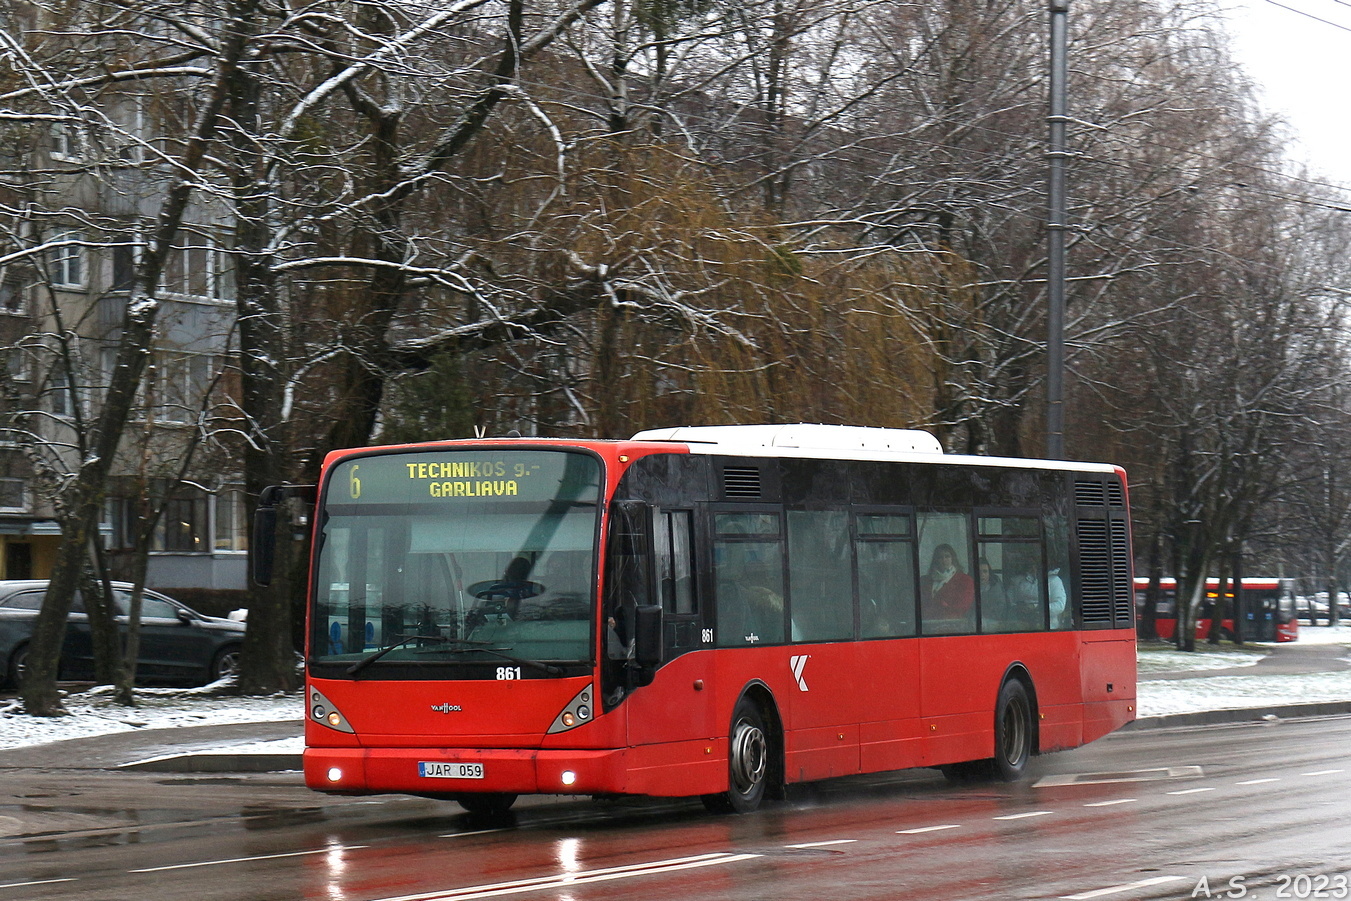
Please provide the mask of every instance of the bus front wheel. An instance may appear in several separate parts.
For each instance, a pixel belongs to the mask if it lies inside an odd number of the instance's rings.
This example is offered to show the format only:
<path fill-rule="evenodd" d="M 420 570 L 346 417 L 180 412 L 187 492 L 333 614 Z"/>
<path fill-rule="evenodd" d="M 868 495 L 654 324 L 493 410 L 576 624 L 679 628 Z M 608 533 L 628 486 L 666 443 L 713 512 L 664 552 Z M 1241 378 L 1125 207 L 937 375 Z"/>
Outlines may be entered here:
<path fill-rule="evenodd" d="M 772 762 L 773 746 L 764 715 L 758 705 L 749 697 L 742 696 L 733 713 L 728 752 L 729 785 L 726 792 L 703 796 L 703 802 L 710 811 L 717 813 L 748 813 L 757 809 L 767 793 L 774 769 Z"/>
<path fill-rule="evenodd" d="M 478 794 L 468 794 L 456 796 L 455 800 L 462 808 L 471 814 L 486 817 L 498 817 L 506 814 L 517 799 L 517 795 L 510 793 L 482 793 Z"/>

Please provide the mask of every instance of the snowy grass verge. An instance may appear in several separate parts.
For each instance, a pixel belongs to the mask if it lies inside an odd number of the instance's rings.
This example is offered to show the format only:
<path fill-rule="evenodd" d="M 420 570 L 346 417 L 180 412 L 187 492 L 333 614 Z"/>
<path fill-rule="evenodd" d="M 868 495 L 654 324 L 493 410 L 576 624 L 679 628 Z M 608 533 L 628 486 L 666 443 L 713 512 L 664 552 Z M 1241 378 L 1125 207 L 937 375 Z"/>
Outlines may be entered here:
<path fill-rule="evenodd" d="M 137 707 L 127 707 L 113 703 L 111 686 L 100 686 L 63 695 L 63 703 L 70 715 L 59 717 L 31 717 L 23 714 L 21 700 L 0 701 L 0 749 L 137 730 L 257 722 L 295 722 L 298 734 L 303 726 L 303 698 L 300 692 L 262 697 L 243 697 L 227 693 L 228 686 L 216 683 L 202 688 L 188 689 L 137 688 Z"/>

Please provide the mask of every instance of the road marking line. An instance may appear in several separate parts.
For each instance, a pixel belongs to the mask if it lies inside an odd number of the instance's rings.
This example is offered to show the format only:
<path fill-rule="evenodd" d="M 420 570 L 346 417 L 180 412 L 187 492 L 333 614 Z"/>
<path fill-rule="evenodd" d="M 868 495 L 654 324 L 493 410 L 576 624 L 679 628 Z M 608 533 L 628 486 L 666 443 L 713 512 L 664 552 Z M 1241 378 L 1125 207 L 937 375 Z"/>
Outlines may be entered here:
<path fill-rule="evenodd" d="M 1281 780 L 1278 778 L 1263 778 L 1257 779 L 1237 782 L 1236 785 L 1253 785 L 1277 782 Z"/>
<path fill-rule="evenodd" d="M 511 831 L 512 828 L 501 828 L 444 834 L 440 835 L 441 838 L 453 838 L 474 836 Z"/>
<path fill-rule="evenodd" d="M 1017 820 L 1027 818 L 1051 815 L 1053 811 L 1033 811 L 1023 813 L 993 817 L 994 820 Z"/>
<path fill-rule="evenodd" d="M 1204 776 L 1202 767 L 1193 765 L 1188 766 L 1168 767 L 1120 772 L 1079 773 L 1045 776 L 1033 784 L 1033 788 L 1060 787 L 1071 785 L 1084 785 L 1143 782 Z"/>
<path fill-rule="evenodd" d="M 949 825 L 938 825 L 902 830 L 899 831 L 895 834 L 919 834 L 932 832 L 951 829 L 961 828 L 960 825 L 954 824 Z"/>
<path fill-rule="evenodd" d="M 129 870 L 128 873 L 150 873 L 227 864 L 289 858 L 368 848 L 365 844 L 355 846 L 338 846 L 314 850 L 215 860 L 192 863 Z"/>
<path fill-rule="evenodd" d="M 1128 803 L 1133 803 L 1138 800 L 1134 798 L 1124 798 L 1097 802 L 1087 803 L 1083 806 L 1088 807 L 1104 807 Z"/>
<path fill-rule="evenodd" d="M 1299 775 L 1312 777 L 1339 774 L 1345 771 L 1342 769 L 1328 769 L 1317 771 L 1303 773 Z"/>
<path fill-rule="evenodd" d="M 716 853 L 687 858 L 680 858 L 633 865 L 526 879 L 511 882 L 473 886 L 456 889 L 377 899 L 377 901 L 464 901 L 518 894 L 545 889 L 569 888 L 573 886 L 653 874 L 663 874 L 681 870 L 726 864 L 757 858 L 762 855 L 751 853 L 735 854 Z"/>
<path fill-rule="evenodd" d="M 851 843 L 857 842 L 859 840 L 847 839 L 835 840 L 786 845 L 787 848 L 800 849 L 805 849 Z"/>
<path fill-rule="evenodd" d="M 74 877 L 68 878 L 58 878 L 43 880 L 10 883 L 6 884 L 0 884 L 0 889 L 4 889 L 35 886 L 76 881 Z"/>
<path fill-rule="evenodd" d="M 1162 876 L 1130 883 L 1067 896 L 1061 896 L 1062 901 L 1086 901 L 1092 899 L 1134 890 L 1184 880 L 1188 877 L 1176 876 Z"/>
<path fill-rule="evenodd" d="M 1212 787 L 1205 787 L 1201 788 L 1197 788 L 1167 792 L 1168 795 L 1186 795 L 1213 791 L 1216 789 Z"/>

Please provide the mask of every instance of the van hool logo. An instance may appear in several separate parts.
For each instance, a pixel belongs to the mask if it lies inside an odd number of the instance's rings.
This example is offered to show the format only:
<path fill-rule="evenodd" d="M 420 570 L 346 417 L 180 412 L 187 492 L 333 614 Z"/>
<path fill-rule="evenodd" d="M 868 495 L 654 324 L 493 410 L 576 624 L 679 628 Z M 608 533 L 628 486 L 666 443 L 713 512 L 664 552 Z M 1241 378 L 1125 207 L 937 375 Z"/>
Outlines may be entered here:
<path fill-rule="evenodd" d="M 458 704 L 442 703 L 431 705 L 431 711 L 447 714 L 454 712 L 462 712 L 462 707 Z"/>

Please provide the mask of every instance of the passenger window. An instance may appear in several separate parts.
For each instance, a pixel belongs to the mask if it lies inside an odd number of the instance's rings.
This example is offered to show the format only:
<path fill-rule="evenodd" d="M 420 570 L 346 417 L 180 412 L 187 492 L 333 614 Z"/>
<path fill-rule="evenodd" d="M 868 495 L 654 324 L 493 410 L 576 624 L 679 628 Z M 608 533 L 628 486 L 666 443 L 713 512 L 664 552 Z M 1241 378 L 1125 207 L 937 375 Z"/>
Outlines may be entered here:
<path fill-rule="evenodd" d="M 698 613 L 694 590 L 691 541 L 692 529 L 692 512 L 685 510 L 662 512 L 657 519 L 655 541 L 661 602 L 666 614 L 685 615 Z"/>
<path fill-rule="evenodd" d="M 715 644 L 726 647 L 781 643 L 784 638 L 784 598 L 783 549 L 779 534 L 778 514 L 742 514 L 718 514 L 715 519 L 718 535 L 714 547 L 714 582 L 717 601 Z"/>
<path fill-rule="evenodd" d="M 813 641 L 847 639 L 853 636 L 853 583 L 849 550 L 848 514 L 843 511 L 791 511 L 788 515 L 788 535 L 791 639 L 795 641 Z"/>
<path fill-rule="evenodd" d="M 41 609 L 44 596 L 43 592 L 23 592 L 6 599 L 0 606 L 16 609 L 35 610 Z"/>
<path fill-rule="evenodd" d="M 962 513 L 919 513 L 917 519 L 920 556 L 925 568 L 920 577 L 921 625 L 924 634 L 953 634 L 974 632 L 976 623 L 975 582 L 972 574 L 972 560 L 969 518 Z"/>
<path fill-rule="evenodd" d="M 977 584 L 983 632 L 1039 631 L 1046 628 L 1046 600 L 1048 586 L 1040 539 L 1040 521 L 1035 517 L 979 517 L 978 525 L 980 543 L 977 569 Z"/>
<path fill-rule="evenodd" d="M 856 546 L 861 637 L 866 638 L 879 638 L 912 636 L 916 634 L 916 578 L 913 542 L 883 539 L 864 539 L 862 535 Z"/>
<path fill-rule="evenodd" d="M 141 612 L 142 619 L 150 618 L 165 619 L 177 619 L 177 608 L 166 602 L 147 596 L 143 596 Z M 127 601 L 129 607 L 130 596 Z"/>

